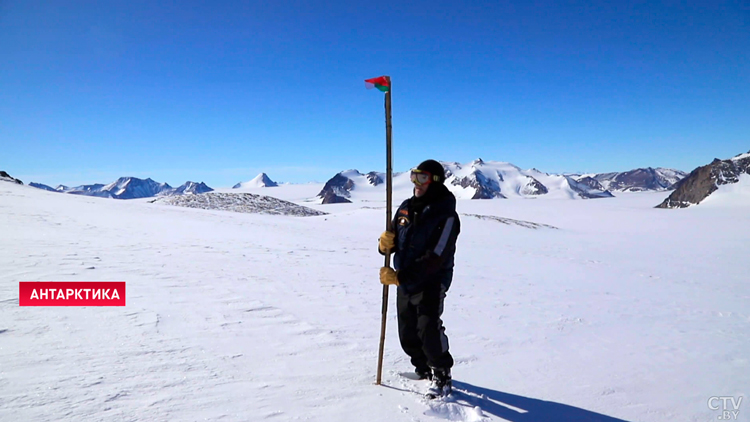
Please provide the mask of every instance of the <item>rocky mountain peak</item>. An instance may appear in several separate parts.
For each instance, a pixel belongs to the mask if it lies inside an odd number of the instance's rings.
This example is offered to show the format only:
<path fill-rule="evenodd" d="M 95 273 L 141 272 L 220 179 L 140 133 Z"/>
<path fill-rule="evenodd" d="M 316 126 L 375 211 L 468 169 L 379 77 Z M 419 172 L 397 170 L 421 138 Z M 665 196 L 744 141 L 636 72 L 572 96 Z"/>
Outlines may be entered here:
<path fill-rule="evenodd" d="M 208 193 L 214 190 L 202 182 L 198 183 L 190 181 L 188 181 L 172 191 L 167 194 L 170 195 L 196 194 Z"/>
<path fill-rule="evenodd" d="M 471 188 L 475 189 L 475 192 L 471 199 L 481 199 L 506 198 L 506 196 L 501 193 L 501 189 L 497 181 L 490 178 L 486 177 L 482 171 L 478 169 L 473 169 L 469 175 L 462 177 L 453 177 L 450 183 L 455 186 L 459 186 L 463 188 Z M 500 176 L 500 180 L 502 181 L 502 175 L 496 172 L 496 175 Z"/>
<path fill-rule="evenodd" d="M 675 185 L 675 190 L 656 208 L 683 208 L 701 203 L 706 198 L 718 189 L 721 185 L 737 183 L 741 174 L 750 174 L 750 152 L 744 154 L 740 154 L 730 159 L 722 160 L 715 158 L 711 163 L 697 168 Z"/>
<path fill-rule="evenodd" d="M 3 181 L 10 182 L 23 185 L 23 183 L 21 180 L 11 177 L 8 173 L 4 171 L 0 171 L 0 180 Z"/>
<path fill-rule="evenodd" d="M 351 196 L 350 192 L 355 186 L 354 181 L 348 177 L 344 175 L 345 171 L 337 174 L 326 183 L 318 196 L 322 198 L 322 204 L 335 203 L 350 202 L 347 198 Z M 345 173 L 350 173 L 354 171 L 350 170 Z"/>
<path fill-rule="evenodd" d="M 377 186 L 383 183 L 384 183 L 384 177 L 380 173 L 372 171 L 372 172 L 367 173 L 366 177 L 367 177 L 369 183 L 374 186 Z"/>

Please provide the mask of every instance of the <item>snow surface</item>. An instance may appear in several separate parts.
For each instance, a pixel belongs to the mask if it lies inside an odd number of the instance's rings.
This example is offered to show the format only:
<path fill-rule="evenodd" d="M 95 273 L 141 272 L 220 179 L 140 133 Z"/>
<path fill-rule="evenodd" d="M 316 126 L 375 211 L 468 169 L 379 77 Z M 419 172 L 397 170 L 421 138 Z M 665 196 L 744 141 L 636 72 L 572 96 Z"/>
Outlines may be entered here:
<path fill-rule="evenodd" d="M 707 205 L 714 207 L 733 207 L 739 209 L 743 207 L 750 207 L 750 174 L 743 173 L 738 175 L 738 182 L 718 185 L 718 189 L 701 202 L 699 206 L 703 207 Z"/>
<path fill-rule="evenodd" d="M 745 397 L 738 420 L 748 420 L 750 384 L 750 212 L 729 202 L 677 210 L 654 209 L 665 193 L 627 193 L 605 201 L 546 200 L 542 201 L 458 201 L 462 219 L 454 281 L 447 297 L 444 318 L 456 364 L 453 371 L 458 393 L 450 400 L 428 402 L 413 392 L 423 388 L 397 374 L 412 369 L 398 344 L 394 307 L 395 290 L 391 289 L 382 387 L 374 385 L 379 335 L 382 289 L 376 278 L 383 259 L 376 251 L 376 240 L 385 225 L 384 202 L 320 205 L 307 202 L 323 185 L 279 186 L 273 195 L 331 214 L 304 218 L 176 207 L 143 200 L 119 201 L 54 193 L 4 182 L 0 188 L 0 421 L 77 420 L 162 420 L 479 421 L 546 422 L 615 421 L 676 422 L 716 420 L 720 413 L 707 408 L 711 396 Z M 18 307 L 19 281 L 127 281 L 127 307 L 117 308 Z M 548 225 L 532 229 L 500 220 L 505 219 Z M 393 204 L 404 199 L 402 188 Z"/>
<path fill-rule="evenodd" d="M 324 188 L 324 183 L 308 183 L 306 184 L 280 184 L 272 189 L 264 187 L 254 187 L 224 188 L 217 188 L 214 192 L 227 193 L 251 193 L 259 195 L 272 195 L 276 198 L 300 203 L 304 202 L 315 203 L 319 203 L 321 199 L 314 197 Z"/>
<path fill-rule="evenodd" d="M 0 181 L 4 182 L 17 183 L 16 179 L 15 179 L 11 177 L 0 176 Z"/>

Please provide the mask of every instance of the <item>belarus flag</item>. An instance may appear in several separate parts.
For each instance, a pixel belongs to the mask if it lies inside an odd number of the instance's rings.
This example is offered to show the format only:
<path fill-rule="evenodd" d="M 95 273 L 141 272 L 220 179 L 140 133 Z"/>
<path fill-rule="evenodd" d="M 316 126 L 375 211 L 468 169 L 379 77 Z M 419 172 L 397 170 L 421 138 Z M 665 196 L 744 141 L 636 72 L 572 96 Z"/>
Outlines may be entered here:
<path fill-rule="evenodd" d="M 383 92 L 388 92 L 390 89 L 390 79 L 386 76 L 382 76 L 378 77 L 365 80 L 365 84 L 367 89 L 377 88 L 379 90 Z"/>

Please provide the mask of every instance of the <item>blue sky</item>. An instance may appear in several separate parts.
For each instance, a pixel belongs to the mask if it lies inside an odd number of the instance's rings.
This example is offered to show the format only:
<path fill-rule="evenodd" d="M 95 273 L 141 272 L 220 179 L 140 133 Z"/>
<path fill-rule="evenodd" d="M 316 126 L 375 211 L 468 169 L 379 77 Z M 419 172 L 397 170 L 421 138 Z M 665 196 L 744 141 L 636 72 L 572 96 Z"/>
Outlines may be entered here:
<path fill-rule="evenodd" d="M 385 171 L 383 93 L 365 89 L 363 79 L 388 74 L 393 78 L 394 170 L 404 171 L 426 158 L 465 163 L 479 157 L 552 172 L 606 172 L 656 165 L 689 171 L 716 158 L 727 158 L 750 149 L 750 5 L 741 1 L 608 2 L 560 1 L 391 2 L 319 1 L 198 2 L 108 1 L 104 2 L 1 0 L 0 15 L 0 168 L 28 183 L 64 184 L 107 183 L 120 176 L 148 177 L 175 185 L 191 179 L 219 188 L 250 179 L 263 170 L 274 180 L 293 182 L 324 181 L 345 168 Z"/>

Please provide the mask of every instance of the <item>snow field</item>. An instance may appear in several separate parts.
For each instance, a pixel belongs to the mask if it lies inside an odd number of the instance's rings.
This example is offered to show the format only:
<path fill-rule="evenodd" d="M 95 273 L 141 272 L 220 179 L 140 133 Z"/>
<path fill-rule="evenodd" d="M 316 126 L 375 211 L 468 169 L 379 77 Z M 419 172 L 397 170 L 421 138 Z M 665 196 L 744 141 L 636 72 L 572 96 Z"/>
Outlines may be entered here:
<path fill-rule="evenodd" d="M 750 240 L 750 213 L 740 204 L 724 201 L 681 210 L 655 210 L 665 193 L 620 194 L 617 198 L 585 201 L 531 200 L 459 201 L 459 213 L 495 216 L 553 226 L 534 229 L 463 215 L 454 283 L 446 299 L 445 323 L 455 359 L 454 378 L 466 395 L 453 402 L 426 402 L 408 390 L 397 372 L 412 370 L 397 341 L 394 292 L 391 288 L 383 387 L 374 386 L 380 323 L 381 288 L 376 274 L 384 259 L 374 249 L 385 222 L 383 201 L 318 206 L 306 201 L 320 190 L 304 194 L 299 186 L 264 189 L 264 193 L 329 213 L 325 216 L 303 217 L 247 214 L 177 207 L 140 200 L 123 201 L 58 194 L 3 182 L 0 191 L 0 293 L 0 420 L 224 420 L 427 421 L 436 420 L 583 421 L 699 421 L 716 419 L 706 400 L 717 395 L 749 396 L 750 288 L 747 281 Z M 127 281 L 126 308 L 20 308 L 17 303 L 19 281 Z M 750 408 L 741 410 L 740 418 L 750 416 Z"/>

